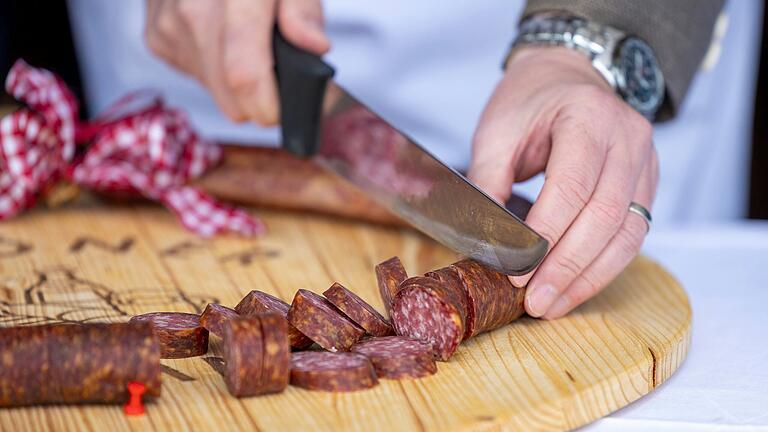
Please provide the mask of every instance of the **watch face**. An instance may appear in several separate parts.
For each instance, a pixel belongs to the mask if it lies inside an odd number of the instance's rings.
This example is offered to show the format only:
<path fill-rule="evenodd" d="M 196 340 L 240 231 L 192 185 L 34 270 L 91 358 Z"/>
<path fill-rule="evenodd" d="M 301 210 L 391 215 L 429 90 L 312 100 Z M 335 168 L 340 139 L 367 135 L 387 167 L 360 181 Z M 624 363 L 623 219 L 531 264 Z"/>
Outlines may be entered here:
<path fill-rule="evenodd" d="M 650 47 L 640 39 L 634 38 L 627 38 L 622 45 L 618 53 L 617 65 L 621 72 L 623 79 L 619 84 L 618 88 L 624 98 L 629 104 L 642 113 L 653 114 L 661 104 L 664 92 L 664 85 L 663 78 L 655 57 Z"/>

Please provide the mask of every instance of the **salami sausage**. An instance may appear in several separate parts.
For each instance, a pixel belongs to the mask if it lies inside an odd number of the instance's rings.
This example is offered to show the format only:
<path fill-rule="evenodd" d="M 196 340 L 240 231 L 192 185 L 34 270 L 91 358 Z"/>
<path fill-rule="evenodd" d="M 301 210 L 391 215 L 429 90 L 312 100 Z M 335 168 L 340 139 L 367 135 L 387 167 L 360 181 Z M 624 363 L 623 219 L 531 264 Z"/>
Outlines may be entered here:
<path fill-rule="evenodd" d="M 400 285 L 407 277 L 405 269 L 398 257 L 393 257 L 375 266 L 375 271 L 380 294 L 382 299 L 387 316 L 391 318 L 391 306 Z"/>
<path fill-rule="evenodd" d="M 319 295 L 301 288 L 295 295 L 287 316 L 289 323 L 326 350 L 334 352 L 339 351 L 346 351 L 365 334 L 365 331 L 349 319 L 326 299 Z"/>
<path fill-rule="evenodd" d="M 402 283 L 392 306 L 392 320 L 397 334 L 428 343 L 432 346 L 436 358 L 443 361 L 447 361 L 463 339 L 465 329 L 463 312 L 464 308 L 461 304 L 462 293 L 458 293 L 442 284 L 436 279 L 425 277 L 412 277 Z"/>
<path fill-rule="evenodd" d="M 369 359 L 362 355 L 351 353 L 337 353 L 317 351 L 304 351 L 292 353 L 290 380 L 291 385 L 311 390 L 316 390 L 340 392 L 361 390 L 370 388 L 379 384 L 373 367 Z"/>
<path fill-rule="evenodd" d="M 277 314 L 265 314 L 260 316 L 234 318 L 224 322 L 224 358 L 226 366 L 226 380 L 228 389 L 233 396 L 240 397 L 252 396 L 282 391 L 289 382 L 290 351 L 285 320 Z"/>
<path fill-rule="evenodd" d="M 277 313 L 285 319 L 291 305 L 276 297 L 264 292 L 256 290 L 252 290 L 241 300 L 235 308 L 235 311 L 242 316 L 249 316 L 257 314 L 270 312 Z M 288 334 L 291 347 L 298 349 L 304 349 L 309 347 L 313 342 L 292 325 L 288 323 Z"/>
<path fill-rule="evenodd" d="M 524 303 L 525 289 L 514 287 L 506 275 L 470 259 L 466 259 L 449 266 L 455 269 L 463 285 L 466 292 L 470 314 L 470 319 L 474 325 L 473 331 L 465 336 L 467 337 L 495 329 L 512 321 L 524 314 Z"/>
<path fill-rule="evenodd" d="M 370 359 L 378 378 L 395 379 L 419 378 L 437 373 L 437 367 L 433 357 L 432 347 L 423 342 L 399 336 L 391 336 L 387 337 L 377 337 L 364 340 L 354 345 L 350 351 L 364 355 Z"/>
<path fill-rule="evenodd" d="M 159 397 L 161 392 L 160 345 L 152 325 L 147 322 L 129 322 L 131 323 L 74 325 L 70 324 L 4 328 L 0 330 L 0 407 L 55 403 L 123 403 L 128 400 L 127 384 L 134 381 L 143 383 L 146 387 L 145 395 L 151 398 Z"/>
<path fill-rule="evenodd" d="M 275 313 L 265 313 L 259 315 L 263 340 L 263 353 L 261 393 L 272 393 L 279 392 L 285 389 L 289 383 L 290 375 L 290 365 L 291 353 L 288 332 L 288 324 L 285 318 L 279 314 Z"/>
<path fill-rule="evenodd" d="M 209 332 L 200 323 L 200 317 L 196 314 L 173 312 L 154 312 L 131 317 L 130 322 L 149 322 L 154 325 L 160 344 L 160 352 L 161 358 L 168 359 L 184 358 L 204 355 L 208 350 Z"/>
<path fill-rule="evenodd" d="M 239 317 L 239 315 L 235 310 L 219 304 L 208 304 L 206 308 L 200 317 L 200 324 L 210 332 L 220 337 L 223 337 L 223 326 L 226 321 L 232 319 Z"/>
<path fill-rule="evenodd" d="M 330 288 L 323 293 L 326 298 L 349 318 L 362 328 L 369 334 L 375 336 L 386 336 L 394 334 L 394 330 L 388 321 L 377 311 L 356 294 L 345 287 L 338 283 L 334 283 Z"/>
<path fill-rule="evenodd" d="M 474 311 L 470 306 L 467 293 L 463 283 L 456 270 L 450 266 L 430 272 L 427 272 L 424 276 L 438 280 L 448 292 L 453 300 L 462 308 L 462 317 L 465 329 L 463 339 L 467 338 L 474 334 L 475 324 L 475 318 Z"/>

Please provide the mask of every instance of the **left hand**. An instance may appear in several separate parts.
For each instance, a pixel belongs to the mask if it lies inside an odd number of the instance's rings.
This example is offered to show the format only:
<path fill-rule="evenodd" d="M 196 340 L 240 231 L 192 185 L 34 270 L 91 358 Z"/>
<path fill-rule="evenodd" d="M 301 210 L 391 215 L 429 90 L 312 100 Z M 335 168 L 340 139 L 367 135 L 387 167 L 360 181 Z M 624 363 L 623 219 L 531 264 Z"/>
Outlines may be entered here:
<path fill-rule="evenodd" d="M 638 252 L 646 234 L 646 224 L 642 218 L 627 211 L 632 200 L 651 210 L 658 179 L 658 162 L 652 139 L 652 125 L 618 97 L 583 55 L 565 48 L 545 47 L 525 47 L 515 52 L 508 63 L 505 74 L 484 111 L 475 135 L 469 176 L 475 183 L 500 202 L 505 202 L 510 195 L 514 181 L 523 181 L 544 170 L 545 183 L 525 222 L 549 241 L 549 253 L 533 274 L 510 278 L 517 287 L 527 285 L 526 308 L 528 315 L 550 319 L 560 317 L 599 292 L 626 267 Z"/>

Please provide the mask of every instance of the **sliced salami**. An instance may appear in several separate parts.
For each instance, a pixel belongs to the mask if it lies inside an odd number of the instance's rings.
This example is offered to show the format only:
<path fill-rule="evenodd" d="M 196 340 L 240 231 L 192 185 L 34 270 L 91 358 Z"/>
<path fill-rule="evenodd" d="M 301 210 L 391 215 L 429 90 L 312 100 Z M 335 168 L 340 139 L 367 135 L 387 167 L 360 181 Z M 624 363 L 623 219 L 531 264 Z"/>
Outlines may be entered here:
<path fill-rule="evenodd" d="M 261 385 L 264 355 L 264 344 L 261 323 L 259 317 L 249 317 L 247 318 L 239 318 L 226 321 L 224 327 L 224 358 L 226 369 L 225 378 L 229 392 L 234 396 L 239 397 L 259 395 L 262 389 Z"/>
<path fill-rule="evenodd" d="M 260 321 L 263 340 L 263 353 L 261 387 L 261 393 L 270 393 L 279 392 L 286 388 L 289 382 L 291 353 L 288 335 L 288 324 L 285 318 L 277 313 L 265 313 L 258 316 Z"/>
<path fill-rule="evenodd" d="M 448 289 L 436 279 L 425 277 L 412 277 L 402 283 L 392 307 L 392 320 L 397 334 L 425 342 L 432 346 L 436 358 L 446 362 L 456 350 L 464 335 L 463 309 L 456 297 L 454 290 Z"/>
<path fill-rule="evenodd" d="M 208 350 L 209 332 L 200 324 L 200 316 L 195 314 L 174 312 L 154 312 L 131 317 L 130 322 L 149 322 L 153 324 L 160 343 L 160 357 L 166 359 L 174 359 L 198 356 L 205 354 Z"/>
<path fill-rule="evenodd" d="M 393 257 L 375 266 L 375 271 L 380 294 L 387 316 L 391 318 L 391 306 L 400 285 L 407 277 L 405 269 L 398 257 Z"/>
<path fill-rule="evenodd" d="M 468 304 L 474 326 L 474 330 L 467 337 L 500 327 L 520 317 L 524 312 L 524 303 L 525 289 L 514 287 L 506 275 L 472 260 L 466 259 L 449 266 L 456 270 L 467 294 Z"/>
<path fill-rule="evenodd" d="M 290 305 L 282 300 L 265 292 L 253 290 L 241 300 L 235 308 L 235 311 L 242 316 L 249 316 L 262 313 L 272 312 L 280 314 L 284 318 L 286 318 Z M 291 347 L 297 349 L 304 349 L 309 347 L 313 342 L 292 325 L 288 323 L 288 334 Z"/>
<path fill-rule="evenodd" d="M 295 386 L 310 390 L 317 390 L 337 392 L 357 391 L 374 387 L 378 382 L 374 369 L 369 359 L 362 355 L 351 353 L 337 353 L 317 351 L 305 351 L 292 353 L 291 364 L 290 383 Z"/>
<path fill-rule="evenodd" d="M 345 316 L 325 298 L 315 293 L 301 289 L 296 294 L 287 315 L 288 322 L 323 348 L 331 352 L 346 351 L 365 334 L 364 330 Z"/>
<path fill-rule="evenodd" d="M 453 267 L 446 267 L 425 274 L 425 277 L 429 277 L 439 281 L 450 296 L 450 298 L 462 309 L 462 318 L 465 329 L 463 339 L 468 338 L 474 334 L 475 324 L 475 317 L 473 309 L 470 306 L 468 296 L 466 290 L 458 273 Z"/>
<path fill-rule="evenodd" d="M 235 310 L 219 304 L 208 304 L 206 308 L 200 317 L 200 324 L 210 332 L 220 337 L 223 337 L 224 323 L 228 320 L 236 318 L 240 316 Z"/>
<path fill-rule="evenodd" d="M 437 373 L 437 367 L 434 360 L 432 348 L 424 342 L 400 336 L 387 336 L 367 339 L 357 343 L 350 351 L 364 355 L 370 359 L 378 377 L 388 379 L 397 379 L 420 378 Z"/>
<path fill-rule="evenodd" d="M 151 398 L 159 397 L 161 392 L 160 347 L 156 333 L 149 322 L 131 322 L 116 324 L 52 325 L 4 328 L 0 329 L 0 358 L 2 362 L 2 372 L 0 376 L 0 407 L 55 403 L 122 403 L 128 400 L 127 384 L 133 381 L 143 383 L 146 387 L 145 396 Z"/>
<path fill-rule="evenodd" d="M 338 283 L 334 283 L 330 288 L 323 293 L 326 298 L 349 318 L 369 334 L 375 336 L 386 336 L 394 334 L 394 330 L 388 321 L 377 311 L 356 294 L 345 287 Z"/>

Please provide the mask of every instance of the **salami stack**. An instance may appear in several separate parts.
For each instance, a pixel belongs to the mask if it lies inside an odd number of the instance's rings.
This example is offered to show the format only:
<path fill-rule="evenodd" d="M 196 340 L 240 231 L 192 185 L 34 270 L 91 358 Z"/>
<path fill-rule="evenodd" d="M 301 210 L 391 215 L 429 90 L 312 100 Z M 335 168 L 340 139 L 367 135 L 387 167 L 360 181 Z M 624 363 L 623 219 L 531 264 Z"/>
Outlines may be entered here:
<path fill-rule="evenodd" d="M 325 298 L 310 291 L 300 289 L 295 295 L 287 316 L 289 323 L 326 350 L 333 352 L 346 351 L 364 335 L 365 331 L 345 316 Z"/>
<path fill-rule="evenodd" d="M 350 319 L 372 336 L 388 336 L 394 333 L 393 329 L 389 322 L 376 310 L 357 295 L 340 284 L 335 282 L 330 288 L 323 293 L 324 296 Z"/>
<path fill-rule="evenodd" d="M 226 365 L 226 378 L 228 390 L 236 397 L 252 396 L 282 391 L 288 385 L 290 374 L 290 351 L 286 322 L 280 315 L 271 313 L 250 317 L 233 318 L 224 322 L 224 357 Z"/>
<path fill-rule="evenodd" d="M 153 312 L 132 317 L 129 322 L 147 322 L 152 324 L 159 339 L 161 358 L 168 359 L 188 358 L 205 354 L 208 350 L 209 332 L 201 325 L 199 316 L 194 314 L 174 312 Z"/>
<path fill-rule="evenodd" d="M 2 364 L 0 371 L 0 407 L 55 403 L 125 403 L 129 396 L 127 387 L 130 382 L 141 382 L 147 387 L 145 395 L 151 398 L 160 396 L 161 389 L 160 366 L 160 346 L 152 325 L 146 321 L 115 324 L 53 325 L 6 328 L 0 329 L 0 357 Z"/>
<path fill-rule="evenodd" d="M 276 313 L 286 319 L 290 306 L 289 304 L 278 298 L 262 291 L 254 290 L 248 293 L 238 304 L 235 308 L 235 311 L 242 316 L 250 316 L 263 313 Z M 295 349 L 304 349 L 309 347 L 313 342 L 292 325 L 288 323 L 288 334 L 291 347 Z"/>
<path fill-rule="evenodd" d="M 200 317 L 200 324 L 210 332 L 220 337 L 223 337 L 224 325 L 226 321 L 239 317 L 239 315 L 235 310 L 219 304 L 208 304 L 206 308 Z"/>

